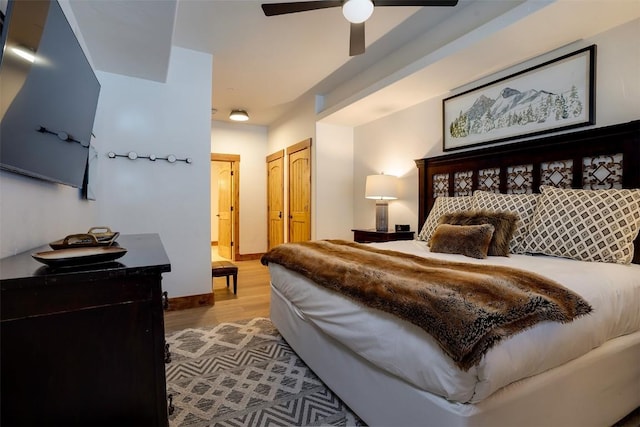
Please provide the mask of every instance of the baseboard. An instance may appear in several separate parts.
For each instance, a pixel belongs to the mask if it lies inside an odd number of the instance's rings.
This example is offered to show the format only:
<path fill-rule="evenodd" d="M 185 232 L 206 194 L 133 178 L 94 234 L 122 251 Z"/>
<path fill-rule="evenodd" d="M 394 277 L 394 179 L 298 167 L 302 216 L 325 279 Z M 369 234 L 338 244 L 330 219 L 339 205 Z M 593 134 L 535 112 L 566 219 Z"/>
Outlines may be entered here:
<path fill-rule="evenodd" d="M 206 306 L 213 306 L 215 302 L 213 293 L 207 293 L 209 294 L 204 294 L 185 296 L 181 297 L 169 298 L 169 306 L 168 311 L 175 311 Z"/>
<path fill-rule="evenodd" d="M 254 254 L 236 254 L 235 259 L 237 261 L 242 261 L 257 260 L 261 258 L 264 254 L 262 253 L 256 253 Z"/>

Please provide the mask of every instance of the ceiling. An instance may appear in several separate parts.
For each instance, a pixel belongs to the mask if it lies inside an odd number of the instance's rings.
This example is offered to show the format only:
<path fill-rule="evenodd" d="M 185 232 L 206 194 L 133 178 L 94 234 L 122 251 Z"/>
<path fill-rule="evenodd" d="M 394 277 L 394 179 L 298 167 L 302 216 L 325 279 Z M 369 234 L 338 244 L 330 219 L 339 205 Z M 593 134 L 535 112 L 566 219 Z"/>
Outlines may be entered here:
<path fill-rule="evenodd" d="M 356 126 L 405 108 L 541 54 L 640 17 L 640 2 L 636 0 L 460 0 L 456 7 L 378 7 L 366 25 L 367 53 L 352 58 L 348 56 L 349 25 L 337 8 L 270 17 L 264 16 L 257 0 L 68 0 L 95 66 L 99 70 L 159 81 L 166 79 L 172 45 L 213 54 L 212 98 L 213 120 L 227 121 L 231 109 L 246 108 L 251 118 L 248 124 L 269 125 L 304 99 L 315 96 L 319 105 L 319 117 L 326 122 Z"/>

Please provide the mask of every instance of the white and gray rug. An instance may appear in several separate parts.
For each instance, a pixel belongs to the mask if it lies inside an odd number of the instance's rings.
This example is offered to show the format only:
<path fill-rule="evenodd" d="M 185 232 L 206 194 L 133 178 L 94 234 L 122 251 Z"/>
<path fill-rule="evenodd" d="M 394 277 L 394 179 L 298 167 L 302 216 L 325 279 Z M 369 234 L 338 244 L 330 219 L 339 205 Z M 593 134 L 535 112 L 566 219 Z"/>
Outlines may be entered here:
<path fill-rule="evenodd" d="M 172 360 L 166 367 L 168 394 L 171 394 L 175 409 L 170 418 L 170 427 L 191 426 L 365 426 L 364 422 L 357 417 L 332 391 L 328 389 L 292 350 L 268 319 L 258 318 L 237 322 L 220 324 L 214 327 L 186 329 L 167 335 L 166 340 L 170 345 Z M 631 427 L 640 426 L 640 407 L 617 423 L 613 427 Z"/>
<path fill-rule="evenodd" d="M 364 426 L 363 422 L 332 392 L 328 389 L 291 349 L 268 319 L 257 318 L 233 323 L 225 323 L 209 328 L 190 328 L 167 335 L 166 341 L 170 346 L 172 362 L 166 366 L 168 394 L 172 395 L 172 401 L 175 409 L 170 418 L 170 426 Z"/>

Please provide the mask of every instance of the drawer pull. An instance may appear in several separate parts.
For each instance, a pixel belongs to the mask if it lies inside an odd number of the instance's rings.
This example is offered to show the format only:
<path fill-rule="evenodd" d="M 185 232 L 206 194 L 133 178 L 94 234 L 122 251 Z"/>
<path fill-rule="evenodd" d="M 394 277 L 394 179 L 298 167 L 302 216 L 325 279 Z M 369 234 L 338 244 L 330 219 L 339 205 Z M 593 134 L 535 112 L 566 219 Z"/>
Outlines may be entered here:
<path fill-rule="evenodd" d="M 175 409 L 175 408 L 172 401 L 173 399 L 173 395 L 171 394 L 169 394 L 167 398 L 168 400 L 168 414 L 171 415 L 174 413 Z"/>
<path fill-rule="evenodd" d="M 165 290 L 162 294 L 162 301 L 164 311 L 169 309 L 169 303 L 168 292 L 166 291 Z"/>

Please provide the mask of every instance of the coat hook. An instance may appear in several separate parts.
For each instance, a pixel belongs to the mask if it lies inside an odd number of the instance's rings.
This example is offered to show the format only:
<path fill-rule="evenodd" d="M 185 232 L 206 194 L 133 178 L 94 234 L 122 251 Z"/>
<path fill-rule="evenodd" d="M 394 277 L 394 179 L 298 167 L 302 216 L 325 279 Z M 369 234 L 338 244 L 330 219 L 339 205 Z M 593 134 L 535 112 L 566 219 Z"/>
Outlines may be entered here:
<path fill-rule="evenodd" d="M 165 160 L 171 163 L 180 162 L 184 162 L 188 164 L 192 164 L 193 160 L 189 157 L 182 159 L 176 157 L 175 155 L 171 154 L 165 157 L 158 157 L 154 154 L 150 154 L 146 156 L 139 155 L 135 151 L 131 151 L 126 154 L 118 154 L 114 152 L 110 152 L 106 155 L 111 159 L 115 159 L 117 157 L 125 157 L 131 160 L 143 159 L 147 159 L 151 161 L 161 160 Z"/>

